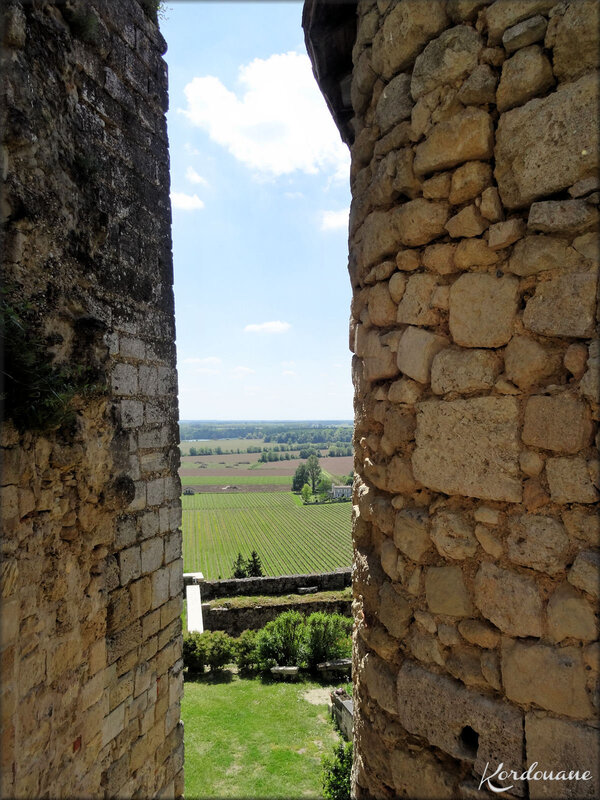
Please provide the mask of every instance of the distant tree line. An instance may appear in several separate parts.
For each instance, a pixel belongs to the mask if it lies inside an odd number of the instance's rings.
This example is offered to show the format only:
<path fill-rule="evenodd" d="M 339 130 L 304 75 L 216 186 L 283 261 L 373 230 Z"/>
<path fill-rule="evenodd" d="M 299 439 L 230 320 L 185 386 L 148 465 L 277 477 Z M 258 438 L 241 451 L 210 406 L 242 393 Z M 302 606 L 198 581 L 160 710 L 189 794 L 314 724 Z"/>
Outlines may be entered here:
<path fill-rule="evenodd" d="M 262 439 L 266 443 L 296 445 L 309 444 L 327 446 L 332 443 L 351 443 L 354 428 L 349 420 L 335 423 L 317 421 L 313 422 L 247 423 L 223 423 L 187 421 L 179 423 L 181 440 L 252 439 Z"/>

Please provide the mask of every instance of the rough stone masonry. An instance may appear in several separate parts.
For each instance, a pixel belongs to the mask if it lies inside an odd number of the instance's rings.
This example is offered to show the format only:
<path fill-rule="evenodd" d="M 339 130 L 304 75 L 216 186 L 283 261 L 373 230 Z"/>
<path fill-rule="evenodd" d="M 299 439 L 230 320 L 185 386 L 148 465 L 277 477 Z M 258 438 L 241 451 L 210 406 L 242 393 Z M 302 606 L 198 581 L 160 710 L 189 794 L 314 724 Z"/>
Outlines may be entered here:
<path fill-rule="evenodd" d="M 355 392 L 354 607 L 355 760 L 352 780 L 357 798 L 476 798 L 491 793 L 481 778 L 500 765 L 521 773 L 535 761 L 546 770 L 590 771 L 589 781 L 506 780 L 506 797 L 589 798 L 600 796 L 598 721 L 599 468 L 598 445 L 600 351 L 597 331 L 599 157 L 598 92 L 600 5 L 596 0 L 364 0 L 335 7 L 319 0 L 306 0 L 303 23 L 315 74 L 352 155 L 349 270 L 353 291 L 350 332 Z"/>
<path fill-rule="evenodd" d="M 1 699 L 2 726 L 0 792 L 1 797 L 176 797 L 183 793 L 183 735 L 179 706 L 182 689 L 181 624 L 182 571 L 180 521 L 180 497 L 169 192 L 169 167 L 166 130 L 167 82 L 163 39 L 147 11 L 153 3 L 105 0 L 57 2 L 7 0 L 2 5 L 2 197 L 4 279 L 11 303 L 27 300 L 35 313 L 31 331 L 46 339 L 56 365 L 91 366 L 102 378 L 105 390 L 76 396 L 71 423 L 45 432 L 20 431 L 7 420 L 2 432 Z"/>

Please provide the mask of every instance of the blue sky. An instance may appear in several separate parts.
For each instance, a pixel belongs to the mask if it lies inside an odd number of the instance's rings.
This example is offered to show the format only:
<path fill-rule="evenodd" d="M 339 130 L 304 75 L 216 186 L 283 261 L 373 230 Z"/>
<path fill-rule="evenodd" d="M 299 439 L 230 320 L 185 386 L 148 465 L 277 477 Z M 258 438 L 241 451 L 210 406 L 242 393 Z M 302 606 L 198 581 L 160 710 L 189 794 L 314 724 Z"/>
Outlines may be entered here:
<path fill-rule="evenodd" d="M 177 339 L 181 419 L 351 419 L 352 413 L 348 322 L 351 291 L 347 271 L 347 231 L 349 154 L 338 133 L 310 71 L 301 28 L 302 2 L 176 2 L 168 4 L 160 27 L 168 43 L 170 102 L 168 121 L 170 144 Z"/>

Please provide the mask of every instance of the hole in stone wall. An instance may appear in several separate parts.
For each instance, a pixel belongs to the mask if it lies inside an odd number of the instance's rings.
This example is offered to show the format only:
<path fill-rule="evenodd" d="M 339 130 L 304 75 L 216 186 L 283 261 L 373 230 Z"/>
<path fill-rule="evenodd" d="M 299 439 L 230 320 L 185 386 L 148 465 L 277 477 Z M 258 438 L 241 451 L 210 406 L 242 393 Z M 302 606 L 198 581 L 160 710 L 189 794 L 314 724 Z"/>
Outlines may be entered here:
<path fill-rule="evenodd" d="M 464 754 L 470 758 L 476 759 L 477 755 L 479 743 L 479 735 L 471 726 L 465 726 L 462 730 L 459 739 L 460 744 Z"/>

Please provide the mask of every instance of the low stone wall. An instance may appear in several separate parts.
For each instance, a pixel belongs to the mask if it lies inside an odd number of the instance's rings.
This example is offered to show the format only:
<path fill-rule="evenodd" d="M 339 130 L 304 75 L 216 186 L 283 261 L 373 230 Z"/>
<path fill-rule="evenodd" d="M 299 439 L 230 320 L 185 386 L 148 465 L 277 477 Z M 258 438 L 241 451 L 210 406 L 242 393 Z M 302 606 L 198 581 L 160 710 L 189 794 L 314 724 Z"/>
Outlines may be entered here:
<path fill-rule="evenodd" d="M 353 733 L 353 700 L 346 695 L 335 694 L 337 693 L 332 691 L 331 698 L 332 705 L 331 708 L 331 714 L 338 727 L 343 738 L 347 741 L 352 741 Z"/>
<path fill-rule="evenodd" d="M 203 600 L 207 601 L 219 597 L 229 597 L 243 595 L 274 595 L 297 594 L 299 589 L 306 587 L 317 587 L 317 591 L 330 591 L 341 590 L 351 585 L 351 569 L 347 568 L 325 573 L 279 576 L 269 576 L 258 578 L 231 579 L 216 581 L 201 581 L 201 592 Z M 185 585 L 194 581 L 191 577 L 184 576 Z"/>
<path fill-rule="evenodd" d="M 257 630 L 263 627 L 270 621 L 286 611 L 295 610 L 307 615 L 316 612 L 337 613 L 351 618 L 351 600 L 339 600 L 335 601 L 308 601 L 304 602 L 298 601 L 268 606 L 255 606 L 239 608 L 213 608 L 208 604 L 203 604 L 202 609 L 204 630 L 221 630 L 232 636 L 238 636 L 246 629 Z"/>

